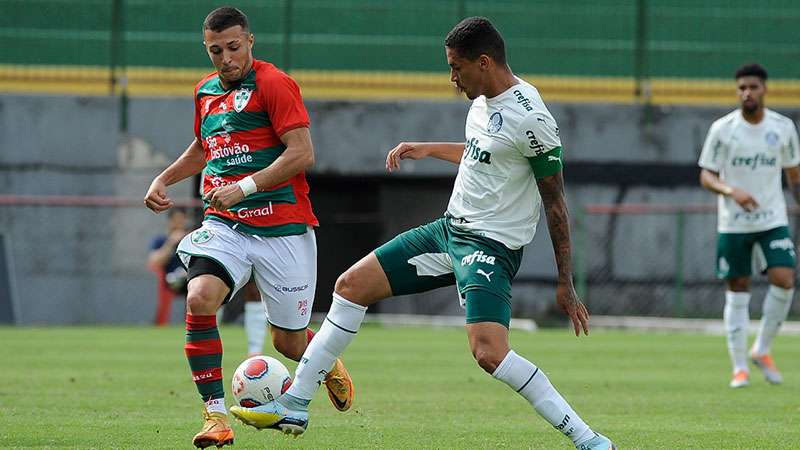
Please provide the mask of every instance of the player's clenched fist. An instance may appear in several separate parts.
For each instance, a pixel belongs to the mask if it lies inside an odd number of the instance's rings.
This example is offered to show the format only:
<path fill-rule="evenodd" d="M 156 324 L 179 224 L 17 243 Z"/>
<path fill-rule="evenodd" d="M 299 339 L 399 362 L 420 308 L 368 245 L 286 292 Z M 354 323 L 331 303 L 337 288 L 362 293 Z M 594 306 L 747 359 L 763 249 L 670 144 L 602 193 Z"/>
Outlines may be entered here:
<path fill-rule="evenodd" d="M 422 143 L 408 142 L 402 142 L 392 149 L 388 154 L 386 160 L 386 167 L 390 172 L 399 168 L 400 160 L 407 159 L 417 160 L 429 156 L 428 146 Z"/>
<path fill-rule="evenodd" d="M 223 211 L 228 209 L 241 201 L 245 197 L 241 188 L 236 184 L 228 185 L 214 188 L 204 195 L 204 199 L 209 202 L 210 206 L 216 210 Z"/>
<path fill-rule="evenodd" d="M 144 199 L 145 206 L 154 212 L 159 213 L 167 210 L 173 206 L 173 201 L 166 195 L 166 185 L 157 178 L 151 183 Z"/>

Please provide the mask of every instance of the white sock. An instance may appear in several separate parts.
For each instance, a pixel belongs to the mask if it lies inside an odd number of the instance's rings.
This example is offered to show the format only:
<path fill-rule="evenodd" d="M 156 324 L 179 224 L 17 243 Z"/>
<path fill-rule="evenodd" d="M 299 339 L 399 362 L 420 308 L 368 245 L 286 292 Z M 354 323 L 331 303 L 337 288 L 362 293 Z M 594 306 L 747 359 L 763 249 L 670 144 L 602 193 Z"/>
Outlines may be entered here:
<path fill-rule="evenodd" d="M 262 303 L 259 300 L 258 302 L 246 301 L 244 305 L 244 327 L 246 332 L 248 344 L 248 355 L 262 354 L 267 327 L 267 322 L 266 313 Z"/>
<path fill-rule="evenodd" d="M 786 319 L 791 306 L 794 289 L 784 289 L 771 284 L 764 301 L 762 317 L 757 337 L 753 347 L 754 354 L 761 355 L 770 353 L 771 345 L 773 340 L 778 333 L 781 325 Z"/>
<path fill-rule="evenodd" d="M 355 336 L 363 320 L 367 308 L 349 301 L 334 292 L 332 305 L 323 324 L 306 349 L 298 365 L 293 382 L 287 393 L 299 399 L 310 400 L 320 386 L 325 376 L 334 364 L 336 359 L 340 355 Z"/>
<path fill-rule="evenodd" d="M 228 414 L 225 405 L 224 398 L 219 399 L 214 399 L 206 401 L 205 405 L 207 412 L 212 413 L 217 413 Z"/>
<path fill-rule="evenodd" d="M 558 430 L 571 439 L 576 446 L 584 443 L 594 437 L 595 433 L 590 428 L 577 414 L 552 385 L 546 375 L 532 363 L 511 350 L 496 369 L 492 376 L 505 383 L 526 399 L 541 416 Z"/>
<path fill-rule="evenodd" d="M 749 310 L 748 308 L 751 295 L 749 292 L 740 292 L 726 291 L 725 295 L 726 299 L 723 316 L 726 333 L 728 349 L 734 372 L 741 370 L 749 372 L 747 364 L 747 344 L 749 317 Z"/>

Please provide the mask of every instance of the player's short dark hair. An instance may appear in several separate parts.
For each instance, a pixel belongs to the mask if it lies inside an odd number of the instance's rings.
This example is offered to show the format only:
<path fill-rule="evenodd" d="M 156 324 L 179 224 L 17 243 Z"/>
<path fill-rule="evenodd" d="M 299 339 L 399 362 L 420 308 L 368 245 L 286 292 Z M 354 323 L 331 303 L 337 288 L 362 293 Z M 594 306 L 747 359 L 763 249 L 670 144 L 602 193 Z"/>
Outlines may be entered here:
<path fill-rule="evenodd" d="M 740 66 L 737 70 L 735 74 L 735 79 L 747 76 L 755 76 L 759 78 L 764 82 L 767 80 L 768 76 L 767 72 L 765 68 L 759 64 L 755 63 L 751 63 Z"/>
<path fill-rule="evenodd" d="M 220 32 L 231 27 L 239 25 L 245 31 L 249 31 L 249 25 L 247 16 L 240 10 L 231 6 L 224 6 L 215 9 L 208 14 L 204 21 L 203 28 L 215 32 Z"/>
<path fill-rule="evenodd" d="M 487 18 L 483 17 L 469 17 L 458 23 L 447 35 L 445 39 L 445 46 L 457 52 L 459 56 L 473 61 L 483 54 L 487 55 L 500 64 L 506 64 L 505 43 L 499 32 Z"/>

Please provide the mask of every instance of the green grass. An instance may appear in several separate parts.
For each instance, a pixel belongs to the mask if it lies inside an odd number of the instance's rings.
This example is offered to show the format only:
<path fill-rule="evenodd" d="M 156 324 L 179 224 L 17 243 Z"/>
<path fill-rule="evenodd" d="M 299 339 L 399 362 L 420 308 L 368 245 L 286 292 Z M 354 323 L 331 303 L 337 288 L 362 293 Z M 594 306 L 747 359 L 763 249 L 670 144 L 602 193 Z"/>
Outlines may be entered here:
<path fill-rule="evenodd" d="M 733 391 L 728 388 L 729 367 L 723 337 L 594 331 L 590 337 L 578 339 L 561 329 L 534 333 L 512 332 L 512 344 L 516 351 L 537 363 L 589 424 L 614 439 L 621 449 L 755 449 L 793 448 L 800 440 L 800 337 L 779 337 L 773 352 L 786 377 L 784 386 L 770 386 L 756 373 L 749 388 Z M 191 448 L 190 438 L 200 427 L 201 403 L 190 378 L 183 352 L 183 329 L 73 327 L 69 328 L 0 328 L 3 356 L 0 371 L 0 448 Z M 257 431 L 236 422 L 236 448 L 368 448 L 372 449 L 451 448 L 485 449 L 494 448 L 570 448 L 569 441 L 545 423 L 519 395 L 481 371 L 471 358 L 463 329 L 444 329 L 364 327 L 344 356 L 358 389 L 353 410 L 345 414 L 335 412 L 322 391 L 312 404 L 310 426 L 305 436 L 295 439 L 270 431 Z M 226 383 L 245 352 L 245 336 L 238 326 L 223 327 Z"/>

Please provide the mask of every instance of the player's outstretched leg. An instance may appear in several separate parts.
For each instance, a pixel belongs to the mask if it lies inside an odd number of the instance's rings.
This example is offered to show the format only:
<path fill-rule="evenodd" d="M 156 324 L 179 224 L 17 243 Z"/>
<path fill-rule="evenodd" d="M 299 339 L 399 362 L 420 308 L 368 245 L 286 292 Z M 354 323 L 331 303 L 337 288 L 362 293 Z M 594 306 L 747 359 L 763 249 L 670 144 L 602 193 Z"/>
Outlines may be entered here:
<path fill-rule="evenodd" d="M 726 300 L 723 317 L 725 326 L 727 343 L 729 354 L 733 367 L 733 377 L 729 384 L 730 388 L 739 388 L 749 385 L 749 369 L 747 365 L 747 341 L 749 318 L 749 312 L 748 308 L 751 294 L 748 292 L 742 292 L 726 291 Z"/>
<path fill-rule="evenodd" d="M 246 424 L 261 429 L 278 429 L 286 433 L 301 434 L 306 430 L 308 423 L 308 406 L 316 391 L 337 363 L 337 359 L 354 337 L 359 329 L 367 308 L 349 301 L 335 293 L 332 306 L 322 326 L 308 346 L 298 366 L 292 385 L 287 392 L 276 401 L 268 404 L 252 408 L 236 406 L 231 407 L 231 414 Z"/>
<path fill-rule="evenodd" d="M 762 318 L 756 340 L 750 352 L 751 361 L 761 370 L 766 380 L 772 384 L 779 384 L 783 383 L 783 378 L 772 358 L 770 352 L 772 342 L 778 333 L 781 325 L 788 315 L 794 292 L 794 288 L 786 289 L 774 285 L 770 285 L 764 302 Z"/>

